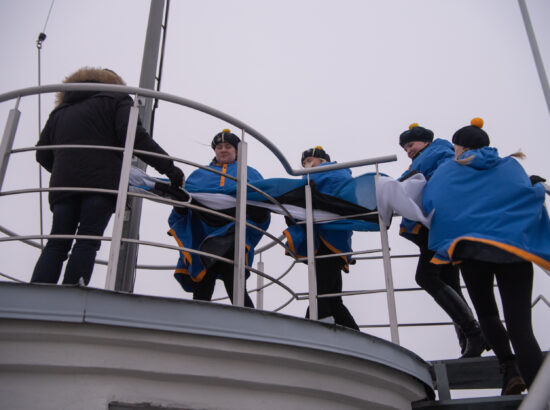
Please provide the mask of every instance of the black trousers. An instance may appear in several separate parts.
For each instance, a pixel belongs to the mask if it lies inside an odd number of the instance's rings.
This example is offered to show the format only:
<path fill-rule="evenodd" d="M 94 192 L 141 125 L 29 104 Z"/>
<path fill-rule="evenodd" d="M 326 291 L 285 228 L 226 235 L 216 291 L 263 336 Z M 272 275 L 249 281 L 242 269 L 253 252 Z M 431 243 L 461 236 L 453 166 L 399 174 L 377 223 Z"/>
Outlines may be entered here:
<path fill-rule="evenodd" d="M 49 239 L 36 264 L 32 275 L 31 282 L 46 283 L 57 283 L 60 277 L 63 263 L 67 258 L 72 246 L 72 251 L 65 269 L 63 284 L 77 284 L 82 277 L 85 284 L 89 283 L 94 267 L 96 255 L 101 245 L 100 240 L 90 239 L 77 239 L 73 244 L 73 239 Z M 102 236 L 115 209 L 116 199 L 113 195 L 90 193 L 73 195 L 60 202 L 56 203 L 52 206 L 53 216 L 51 235 L 58 235 L 63 234 L 70 235 L 79 235 Z"/>
<path fill-rule="evenodd" d="M 318 295 L 342 292 L 342 275 L 341 270 L 345 263 L 340 256 L 331 258 L 321 259 L 316 260 L 316 268 L 317 290 Z M 344 304 L 341 296 L 334 296 L 336 297 L 318 298 L 318 315 L 319 319 L 332 316 L 334 317 L 335 323 L 355 330 L 359 330 L 359 328 L 350 312 Z M 332 252 L 322 244 L 317 255 L 330 254 Z M 309 307 L 306 313 L 306 317 L 309 318 Z"/>
<path fill-rule="evenodd" d="M 232 303 L 233 303 L 233 286 L 234 280 L 233 265 L 221 262 L 215 264 L 210 268 L 209 268 L 201 281 L 196 283 L 193 292 L 193 299 L 198 300 L 211 301 L 217 278 L 219 277 L 223 282 L 227 293 Z M 246 283 L 245 286 L 244 303 L 246 307 L 254 308 L 254 305 L 246 289 Z"/>
<path fill-rule="evenodd" d="M 460 284 L 460 274 L 459 267 L 451 264 L 443 265 L 437 265 L 429 262 L 434 255 L 434 252 L 428 249 L 421 249 L 416 271 L 415 279 L 418 285 L 432 296 L 434 296 L 443 286 L 447 285 L 451 287 L 461 298 L 465 300 L 462 291 Z"/>
<path fill-rule="evenodd" d="M 533 281 L 533 267 L 531 262 L 507 263 L 493 263 L 470 260 L 464 260 L 461 268 L 463 277 L 478 317 L 484 335 L 501 363 L 506 360 L 508 340 L 506 336 L 506 330 L 500 320 L 499 313 L 494 294 L 493 285 L 495 276 L 501 298 L 508 335 L 518 360 L 518 365 L 528 387 L 531 385 L 542 363 L 543 357 L 539 346 L 533 332 L 531 313 L 531 301 Z"/>

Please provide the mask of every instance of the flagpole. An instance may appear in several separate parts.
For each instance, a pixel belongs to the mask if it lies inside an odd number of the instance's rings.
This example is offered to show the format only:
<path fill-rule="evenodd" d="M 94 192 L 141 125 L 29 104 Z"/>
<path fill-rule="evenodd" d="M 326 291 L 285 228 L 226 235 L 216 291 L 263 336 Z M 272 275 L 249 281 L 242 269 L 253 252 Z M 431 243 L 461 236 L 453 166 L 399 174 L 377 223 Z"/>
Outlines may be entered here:
<path fill-rule="evenodd" d="M 526 5 L 525 0 L 518 0 L 518 2 L 522 16 L 529 41 L 541 84 L 549 113 L 550 113 L 550 90 L 549 85 L 544 66 L 540 52 L 538 46 L 535 35 Z"/>

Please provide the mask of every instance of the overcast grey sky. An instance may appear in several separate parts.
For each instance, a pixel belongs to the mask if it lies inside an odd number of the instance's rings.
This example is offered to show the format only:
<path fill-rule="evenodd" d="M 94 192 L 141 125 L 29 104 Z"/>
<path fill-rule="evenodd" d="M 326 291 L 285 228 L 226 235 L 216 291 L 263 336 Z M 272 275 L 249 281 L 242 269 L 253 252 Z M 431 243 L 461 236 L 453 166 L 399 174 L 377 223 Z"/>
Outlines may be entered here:
<path fill-rule="evenodd" d="M 528 156 L 522 163 L 528 173 L 549 176 L 550 119 L 516 0 L 363 0 L 193 1 L 173 0 L 170 10 L 162 91 L 196 100 L 232 115 L 254 127 L 273 141 L 296 168 L 302 150 L 320 144 L 339 162 L 397 153 L 399 161 L 381 166 L 382 171 L 396 178 L 410 163 L 397 143 L 398 136 L 413 121 L 433 130 L 437 137 L 450 138 L 455 130 L 469 123 L 471 118 L 481 115 L 492 143 L 504 156 L 521 148 Z M 138 86 L 149 5 L 149 0 L 56 0 L 46 30 L 47 37 L 42 50 L 42 84 L 58 83 L 70 73 L 84 65 L 108 67 L 118 72 L 130 86 Z M 37 59 L 36 38 L 44 26 L 50 5 L 50 0 L 0 0 L 0 26 L 2 66 L 0 93 L 37 84 Z M 156 117 L 154 137 L 172 155 L 206 164 L 213 155 L 209 145 L 212 136 L 228 125 L 202 114 L 161 102 Z M 427 330 L 401 329 L 402 344 L 426 359 L 455 357 L 459 351 L 451 327 L 435 327 Z M 22 198 L 2 198 L 0 205 L 1 225 L 22 234 L 37 234 L 40 221 L 36 193 Z M 397 295 L 399 322 L 445 321 L 449 320 L 424 291 Z M 39 251 L 21 244 L 1 243 L 0 248 L 1 272 L 29 281 Z M 168 271 L 139 271 L 135 292 L 173 297 L 186 297 Z M 38 167 L 32 153 L 16 155 L 11 161 L 3 190 L 37 186 Z M 345 301 L 360 324 L 387 322 L 385 296 L 352 296 Z M 547 72 L 550 58 L 550 1 L 527 0 Z M 346 288 L 378 289 L 384 287 L 381 262 L 359 262 L 344 279 Z M 166 235 L 169 207 L 146 203 L 141 238 L 172 244 Z M 15 147 L 33 146 L 38 137 L 36 96 L 21 101 L 22 118 Z M 249 137 L 249 162 L 266 177 L 285 177 L 285 172 L 273 155 Z M 550 309 L 540 303 L 534 310 L 535 332 L 544 351 L 550 348 Z M 398 260 L 393 263 L 395 287 L 413 287 L 415 260 Z M 175 253 L 142 246 L 140 264 L 170 264 L 176 261 Z M 392 253 L 416 253 L 416 248 L 397 235 L 397 219 L 389 230 Z M 282 272 L 289 261 L 280 250 L 264 258 L 268 273 Z M 354 235 L 355 250 L 379 246 L 379 235 L 362 233 Z M 534 294 L 550 295 L 550 278 L 537 268 Z M 265 305 L 270 310 L 287 299 L 284 291 L 270 291 Z M 288 281 L 305 292 L 305 268 L 301 266 Z M 53 95 L 42 96 L 42 124 L 53 107 Z M 306 302 L 291 305 L 282 312 L 302 316 Z M 104 287 L 104 268 L 95 272 L 90 286 Z M 285 223 L 276 216 L 270 231 L 279 235 Z M 3 125 L 11 103 L 1 103 L 0 121 Z M 44 229 L 50 231 L 50 212 L 45 206 Z M 355 176 L 373 170 L 372 166 L 353 170 Z M 387 330 L 366 331 L 389 339 Z M 99 258 L 107 258 L 109 245 L 104 243 Z M 248 288 L 254 288 L 255 278 L 248 280 Z M 431 343 L 436 336 L 446 342 Z M 184 165 L 186 175 L 193 170 Z"/>

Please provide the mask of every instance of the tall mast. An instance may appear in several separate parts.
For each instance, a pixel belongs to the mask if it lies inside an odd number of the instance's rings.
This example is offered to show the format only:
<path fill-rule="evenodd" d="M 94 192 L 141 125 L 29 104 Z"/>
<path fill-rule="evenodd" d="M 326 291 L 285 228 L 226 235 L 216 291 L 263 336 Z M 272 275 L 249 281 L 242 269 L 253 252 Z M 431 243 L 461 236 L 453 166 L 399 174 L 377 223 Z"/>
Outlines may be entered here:
<path fill-rule="evenodd" d="M 149 17 L 144 48 L 139 86 L 143 88 L 154 89 L 159 59 L 159 52 L 163 27 L 163 16 L 167 0 L 151 0 Z M 121 246 L 115 282 L 115 290 L 129 292 L 133 291 L 134 285 L 138 246 L 137 244 L 122 242 Z M 129 198 L 128 203 L 127 215 L 123 227 L 123 237 L 138 239 L 142 206 L 142 198 Z M 153 99 L 140 97 L 140 116 L 143 126 L 151 134 Z M 145 171 L 146 164 L 135 157 L 133 165 Z"/>
<path fill-rule="evenodd" d="M 529 15 L 525 0 L 518 0 L 519 5 L 528 37 L 541 84 L 541 85 L 546 102 L 549 113 L 550 113 L 550 90 L 548 81 L 546 73 L 544 67 L 542 59 L 538 46 L 535 35 Z"/>

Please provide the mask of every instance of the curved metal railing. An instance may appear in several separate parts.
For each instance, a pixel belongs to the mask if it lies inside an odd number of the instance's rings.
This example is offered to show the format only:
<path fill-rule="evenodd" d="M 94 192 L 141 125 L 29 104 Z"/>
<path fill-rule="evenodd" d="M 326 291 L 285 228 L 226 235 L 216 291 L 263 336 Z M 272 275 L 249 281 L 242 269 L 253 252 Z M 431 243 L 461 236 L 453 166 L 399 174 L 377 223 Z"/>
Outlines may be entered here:
<path fill-rule="evenodd" d="M 25 96 L 62 91 L 98 91 L 117 92 L 162 100 L 184 106 L 207 114 L 229 123 L 242 130 L 260 142 L 275 155 L 289 175 L 296 176 L 304 175 L 311 173 L 320 172 L 347 167 L 348 168 L 359 166 L 395 161 L 397 156 L 391 155 L 363 160 L 353 161 L 326 167 L 321 171 L 313 169 L 293 169 L 289 162 L 284 155 L 271 141 L 258 131 L 244 122 L 221 111 L 189 99 L 162 92 L 136 87 L 106 84 L 93 83 L 69 83 L 67 84 L 54 84 L 30 87 L 12 91 L 0 95 L 0 103 L 9 100 L 18 99 Z"/>
<path fill-rule="evenodd" d="M 392 341 L 399 343 L 398 326 L 418 326 L 452 324 L 448 322 L 424 323 L 398 323 L 393 292 L 417 291 L 421 288 L 408 288 L 394 289 L 390 262 L 390 258 L 414 257 L 418 255 L 390 255 L 385 225 L 381 223 L 382 248 L 320 256 L 315 256 L 308 248 L 308 256 L 304 258 L 296 257 L 282 241 L 283 237 L 274 235 L 246 222 L 246 203 L 242 195 L 245 189 L 255 190 L 280 209 L 282 214 L 293 218 L 285 206 L 253 185 L 200 164 L 182 158 L 133 149 L 133 135 L 137 122 L 137 106 L 131 110 L 125 148 L 93 145 L 64 145 L 18 148 L 12 149 L 19 116 L 18 106 L 21 97 L 42 93 L 62 91 L 91 90 L 136 94 L 136 103 L 142 97 L 157 98 L 193 109 L 220 119 L 241 129 L 243 140 L 239 149 L 239 160 L 244 159 L 239 165 L 240 175 L 246 166 L 246 152 L 245 134 L 252 136 L 272 152 L 289 175 L 297 176 L 343 168 L 349 168 L 367 165 L 375 165 L 378 174 L 378 164 L 396 160 L 395 155 L 372 158 L 307 169 L 293 169 L 282 153 L 263 135 L 242 121 L 215 109 L 185 98 L 141 88 L 102 84 L 59 84 L 21 89 L 0 95 L 0 102 L 16 99 L 15 108 L 10 111 L 0 147 L 0 196 L 6 196 L 40 192 L 63 191 L 99 192 L 117 195 L 117 209 L 112 237 L 85 237 L 111 242 L 111 253 L 108 261 L 97 260 L 96 263 L 108 266 L 106 288 L 113 289 L 117 263 L 112 260 L 117 258 L 121 243 L 132 243 L 208 256 L 217 260 L 235 265 L 236 278 L 234 295 L 237 305 L 243 305 L 244 281 L 244 270 L 257 274 L 258 286 L 250 292 L 258 292 L 258 300 L 263 298 L 263 291 L 271 286 L 277 285 L 289 293 L 289 298 L 274 310 L 279 311 L 295 300 L 309 299 L 312 319 L 316 319 L 317 299 L 325 297 L 385 293 L 387 297 Z M 156 242 L 122 237 L 122 220 L 127 197 L 143 198 L 168 205 L 199 210 L 235 222 L 236 230 L 235 260 L 183 247 Z M 66 149 L 87 149 L 91 148 L 117 151 L 123 153 L 123 163 L 119 190 L 84 188 L 32 188 L 1 191 L 9 159 L 12 154 L 41 150 Z M 237 182 L 237 213 L 235 217 L 201 206 L 144 193 L 127 191 L 130 159 L 133 154 L 147 155 L 172 159 L 174 161 L 222 175 Z M 332 294 L 316 295 L 314 259 L 353 255 L 355 260 L 370 259 L 383 259 L 386 287 L 382 289 L 355 290 Z M 260 261 L 258 269 L 246 265 L 237 257 L 244 254 L 244 231 L 246 227 L 258 230 L 271 239 L 270 243 L 255 249 Z M 266 273 L 263 268 L 262 254 L 277 245 L 282 246 L 291 258 L 289 267 L 275 277 Z M 282 281 L 298 262 L 308 262 L 309 292 L 295 292 Z M 7 235 L 0 242 L 18 241 L 34 247 L 42 247 L 32 240 L 56 238 L 73 239 L 84 237 L 75 235 L 19 235 L 0 225 L 0 231 Z M 311 244 L 312 224 L 356 217 L 362 215 L 351 215 L 320 220 L 312 220 L 311 192 L 309 192 L 309 202 L 306 220 L 295 223 L 305 224 Z M 173 265 L 142 265 L 136 265 L 136 269 L 148 269 L 163 270 L 174 269 Z M 388 327 L 387 324 L 361 325 L 361 327 Z M 539 294 L 534 304 L 541 300 L 548 305 L 546 298 Z M 379 256 L 359 256 L 370 253 L 383 253 Z M 307 198 L 309 185 L 306 185 L 306 204 Z M 4 277 L 17 280 L 1 272 Z M 262 279 L 268 279 L 268 283 L 264 284 Z"/>
<path fill-rule="evenodd" d="M 123 156 L 119 191 L 73 188 L 46 188 L 24 189 L 0 192 L 2 196 L 41 192 L 78 190 L 82 192 L 99 192 L 117 195 L 117 207 L 112 237 L 92 237 L 104 241 L 111 241 L 106 287 L 113 290 L 119 251 L 121 243 L 133 243 L 152 246 L 157 246 L 202 255 L 201 251 L 159 243 L 122 237 L 122 221 L 127 198 L 132 197 L 144 198 L 174 206 L 195 207 L 191 204 L 128 191 L 130 159 L 134 154 L 149 155 L 169 158 L 177 162 L 217 172 L 205 166 L 180 158 L 132 149 L 139 115 L 135 104 L 130 111 L 125 148 L 75 145 L 18 148 L 12 149 L 20 114 L 18 109 L 21 98 L 30 95 L 63 91 L 97 91 L 118 92 L 135 95 L 136 104 L 143 97 L 155 98 L 178 104 L 213 116 L 241 129 L 243 136 L 243 145 L 245 133 L 253 137 L 270 150 L 278 159 L 288 174 L 295 176 L 344 168 L 381 163 L 396 160 L 395 155 L 337 164 L 325 166 L 321 169 L 292 169 L 288 161 L 275 145 L 260 133 L 245 123 L 220 111 L 188 99 L 147 89 L 115 85 L 82 83 L 83 84 L 61 84 L 27 88 L 13 91 L 0 95 L 0 103 L 9 100 L 16 99 L 15 108 L 10 111 L 0 149 L 0 189 L 3 183 L 9 158 L 13 154 L 24 152 L 51 149 L 104 149 L 122 152 Z M 280 309 L 298 297 L 289 287 L 262 271 L 245 265 L 238 257 L 244 253 L 244 228 L 260 229 L 246 222 L 246 214 L 238 210 L 246 210 L 245 203 L 242 193 L 248 188 L 254 189 L 281 209 L 283 214 L 292 217 L 284 206 L 268 195 L 249 184 L 244 184 L 238 179 L 224 175 L 237 180 L 237 214 L 235 218 L 206 208 L 194 208 L 236 222 L 236 241 L 235 260 L 207 254 L 215 259 L 235 265 L 236 278 L 235 283 L 236 304 L 242 304 L 244 288 L 243 277 L 246 269 L 278 285 L 290 293 L 291 297 Z M 310 286 L 313 290 L 309 295 L 313 320 L 316 319 L 316 299 L 314 282 L 315 281 L 312 251 L 308 258 Z M 55 238 L 76 239 L 78 235 L 32 235 L 26 236 L 12 235 L 0 241 L 20 240 L 26 243 L 34 239 L 50 239 Z M 246 166 L 246 145 L 239 147 L 239 175 L 243 175 L 242 171 Z M 267 232 L 261 232 L 286 249 L 289 255 L 296 259 L 280 239 Z M 311 229 L 313 221 L 310 214 L 306 222 Z M 308 211 L 311 215 L 311 197 Z"/>

